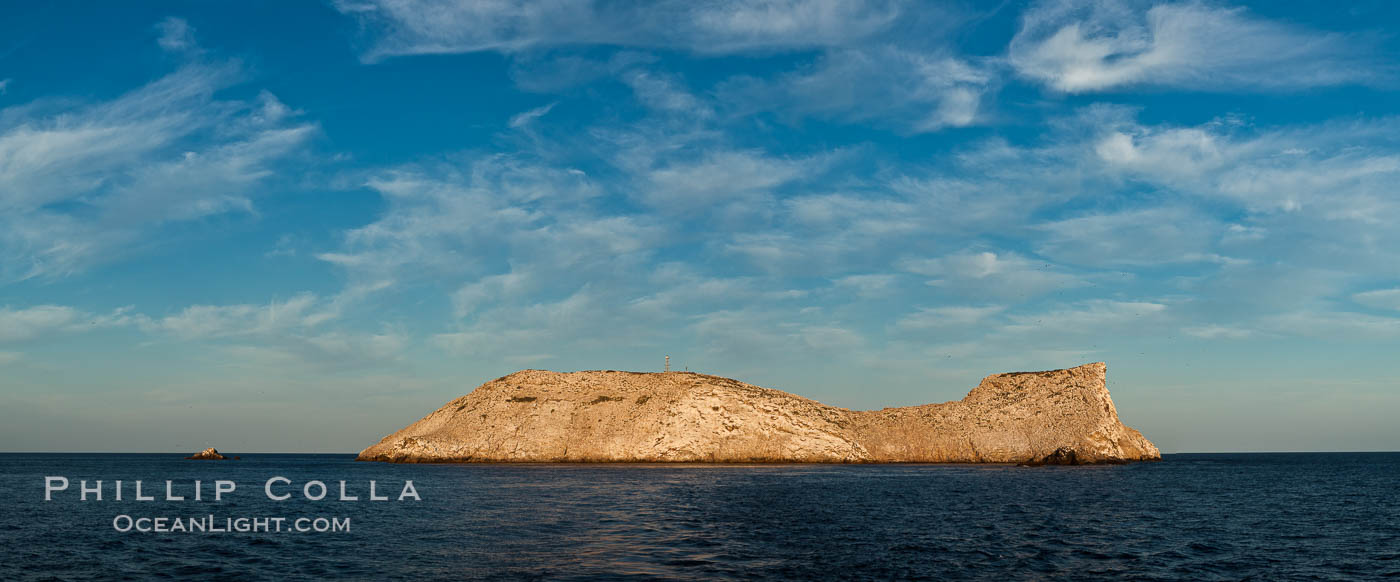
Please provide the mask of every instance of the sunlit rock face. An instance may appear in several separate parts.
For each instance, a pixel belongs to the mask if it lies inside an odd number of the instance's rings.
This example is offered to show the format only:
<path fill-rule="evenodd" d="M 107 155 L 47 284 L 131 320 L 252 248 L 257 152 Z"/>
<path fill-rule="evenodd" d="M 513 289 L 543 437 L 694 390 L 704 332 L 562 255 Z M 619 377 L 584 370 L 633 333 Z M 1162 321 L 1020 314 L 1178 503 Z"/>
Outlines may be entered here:
<path fill-rule="evenodd" d="M 204 450 L 187 457 L 184 459 L 197 460 L 227 460 L 227 457 L 221 454 L 214 447 L 209 447 Z"/>
<path fill-rule="evenodd" d="M 401 462 L 925 462 L 1059 464 L 1106 463 L 1161 459 L 1157 447 L 1120 421 L 1105 385 L 1105 363 L 1095 363 L 1062 370 L 989 375 L 961 401 L 870 411 L 853 411 L 725 378 L 687 372 L 646 373 L 611 371 L 557 372 L 526 370 L 488 382 L 361 452 L 359 460 Z"/>

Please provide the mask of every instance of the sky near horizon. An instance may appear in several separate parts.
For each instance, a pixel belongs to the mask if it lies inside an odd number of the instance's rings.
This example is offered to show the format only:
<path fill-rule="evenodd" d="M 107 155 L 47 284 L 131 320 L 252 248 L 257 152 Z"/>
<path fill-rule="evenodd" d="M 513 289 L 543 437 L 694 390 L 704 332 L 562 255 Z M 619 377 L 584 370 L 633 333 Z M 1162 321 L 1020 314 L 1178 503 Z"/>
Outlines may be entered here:
<path fill-rule="evenodd" d="M 523 368 L 659 370 L 668 353 L 674 368 L 717 374 L 859 410 L 957 400 L 987 374 L 1108 362 L 1109 387 L 1122 418 L 1166 451 L 1400 450 L 1400 88 L 1400 3 L 920 2 L 893 0 L 741 0 L 636 2 L 348 0 L 337 2 L 5 2 L 0 23 L 0 451 L 245 451 L 356 452 L 486 381 Z"/>

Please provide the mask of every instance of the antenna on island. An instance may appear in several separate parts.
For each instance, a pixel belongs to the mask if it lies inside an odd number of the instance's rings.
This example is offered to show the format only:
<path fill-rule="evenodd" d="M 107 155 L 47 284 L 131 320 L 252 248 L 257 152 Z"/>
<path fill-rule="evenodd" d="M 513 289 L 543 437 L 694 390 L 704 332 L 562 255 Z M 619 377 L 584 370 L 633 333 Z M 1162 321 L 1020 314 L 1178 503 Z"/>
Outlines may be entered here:
<path fill-rule="evenodd" d="M 667 355 L 665 357 L 665 372 L 669 372 L 670 371 L 670 367 L 669 363 L 670 357 L 671 356 Z"/>

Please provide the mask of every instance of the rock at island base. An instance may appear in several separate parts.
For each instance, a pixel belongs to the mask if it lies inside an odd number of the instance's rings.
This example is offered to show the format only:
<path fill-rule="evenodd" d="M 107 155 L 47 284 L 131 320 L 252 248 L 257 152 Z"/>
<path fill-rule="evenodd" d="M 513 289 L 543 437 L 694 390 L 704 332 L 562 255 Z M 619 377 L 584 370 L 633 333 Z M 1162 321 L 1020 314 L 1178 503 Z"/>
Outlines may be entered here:
<path fill-rule="evenodd" d="M 185 459 L 192 460 L 226 460 L 229 458 L 219 453 L 215 448 L 210 447 L 191 456 L 185 457 Z"/>
<path fill-rule="evenodd" d="M 1096 363 L 1060 370 L 989 375 L 961 401 L 870 411 L 853 411 L 725 378 L 687 372 L 646 373 L 607 371 L 560 373 L 529 369 L 491 381 L 361 452 L 357 460 L 397 462 L 638 462 L 961 463 L 1096 464 L 1160 459 L 1159 450 L 1135 430 L 1121 424 L 1105 385 L 1106 364 Z"/>
<path fill-rule="evenodd" d="M 1029 461 L 1021 464 L 1027 466 L 1066 465 L 1077 465 L 1081 464 L 1074 449 L 1069 447 L 1063 447 L 1042 458 Z"/>

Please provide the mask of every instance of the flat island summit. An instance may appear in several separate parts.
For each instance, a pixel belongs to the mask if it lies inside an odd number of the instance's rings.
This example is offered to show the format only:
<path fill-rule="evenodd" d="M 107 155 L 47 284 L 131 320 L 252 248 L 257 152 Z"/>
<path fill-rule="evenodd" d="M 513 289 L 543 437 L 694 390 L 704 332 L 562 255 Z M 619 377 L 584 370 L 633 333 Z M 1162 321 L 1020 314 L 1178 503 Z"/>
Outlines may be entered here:
<path fill-rule="evenodd" d="M 358 460 L 397 462 L 631 462 L 990 463 L 1078 464 L 1160 460 L 1160 451 L 1137 431 L 1121 423 L 1106 387 L 1104 362 L 1060 370 L 989 375 L 961 401 L 868 411 L 854 411 L 721 377 L 688 372 L 645 373 L 616 371 L 555 372 L 527 369 L 486 383 L 359 453 Z"/>

